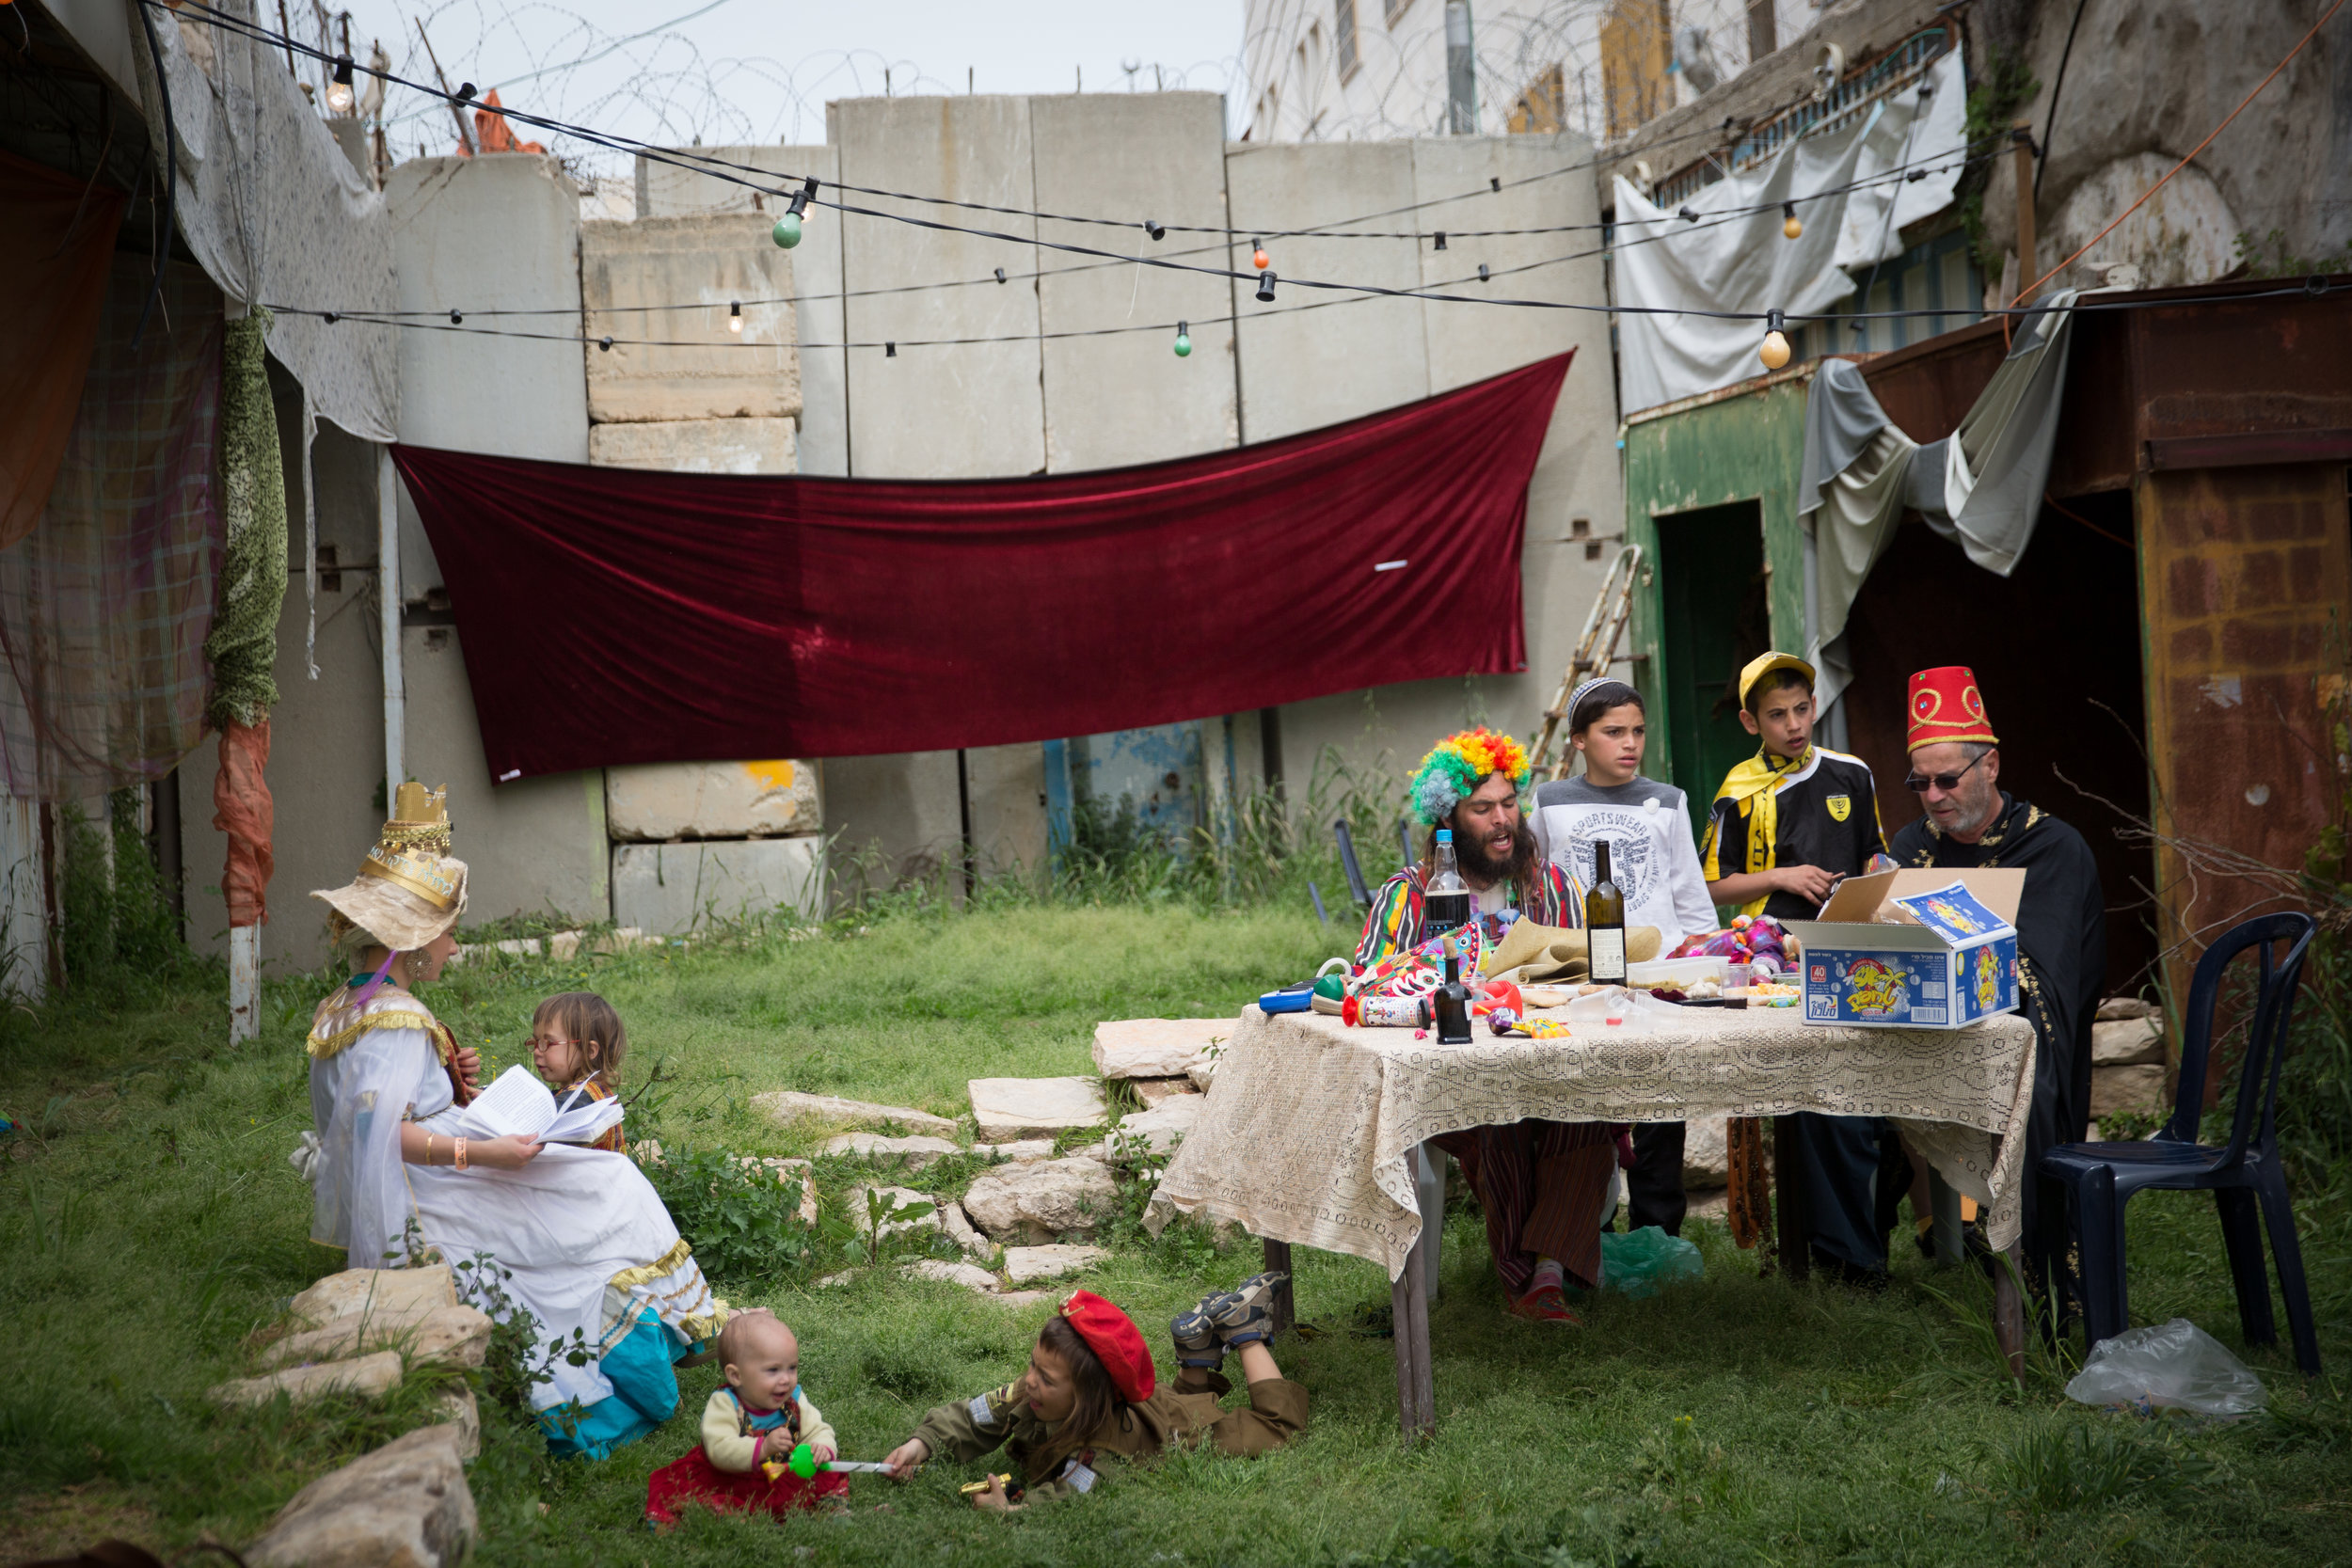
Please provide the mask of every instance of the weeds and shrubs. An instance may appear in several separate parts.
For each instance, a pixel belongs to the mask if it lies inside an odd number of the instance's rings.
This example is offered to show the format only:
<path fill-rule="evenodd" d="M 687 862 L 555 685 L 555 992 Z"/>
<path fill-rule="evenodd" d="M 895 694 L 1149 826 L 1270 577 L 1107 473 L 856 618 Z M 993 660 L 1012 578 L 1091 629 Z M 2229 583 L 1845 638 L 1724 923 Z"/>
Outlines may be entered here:
<path fill-rule="evenodd" d="M 140 825 L 141 790 L 126 787 L 108 796 L 106 819 L 93 822 L 74 802 L 60 806 L 64 844 L 60 861 L 58 944 L 67 986 L 86 990 L 108 990 L 201 965 L 183 940 L 169 888 L 160 873 Z"/>
<path fill-rule="evenodd" d="M 797 1175 L 779 1181 L 772 1170 L 715 1148 L 691 1149 L 682 1146 L 643 1167 L 706 1275 L 713 1279 L 753 1280 L 798 1271 L 808 1265 L 817 1252 L 818 1236 L 799 1218 L 803 1184 Z"/>
<path fill-rule="evenodd" d="M 493 1325 L 482 1368 L 483 1391 L 497 1403 L 527 1418 L 532 1414 L 531 1393 L 539 1385 L 552 1380 L 557 1361 L 581 1366 L 591 1357 L 583 1331 L 574 1328 L 572 1344 L 539 1347 L 539 1322 L 505 1288 L 514 1275 L 488 1253 L 452 1265 L 458 1296 L 491 1318 Z"/>
<path fill-rule="evenodd" d="M 2128 1431 L 2074 1424 L 2032 1431 L 2010 1442 L 1997 1445 L 1990 1454 L 1989 1477 L 1994 1497 L 2028 1521 L 2039 1521 L 2056 1513 L 2109 1507 L 2139 1494 L 2168 1495 L 2202 1482 L 2214 1474 L 2215 1466 L 2201 1456 Z"/>

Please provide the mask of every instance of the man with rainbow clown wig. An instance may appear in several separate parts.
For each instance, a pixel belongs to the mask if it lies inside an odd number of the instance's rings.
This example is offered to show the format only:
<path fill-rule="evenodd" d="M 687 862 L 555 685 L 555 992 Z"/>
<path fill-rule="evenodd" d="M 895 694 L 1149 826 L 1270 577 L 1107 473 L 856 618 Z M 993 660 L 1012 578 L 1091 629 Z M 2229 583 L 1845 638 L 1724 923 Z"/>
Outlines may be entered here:
<path fill-rule="evenodd" d="M 1491 930 L 1518 917 L 1558 927 L 1581 927 L 1581 894 L 1565 869 L 1542 857 L 1521 814 L 1518 796 L 1531 778 L 1527 755 L 1516 740 L 1479 727 L 1449 736 L 1428 752 L 1412 777 L 1409 799 L 1427 830 L 1421 859 L 1391 876 L 1375 898 L 1354 960 L 1362 969 L 1423 941 L 1425 895 L 1438 829 L 1451 829 L 1458 870 L 1471 895 L 1476 917 Z M 1513 1125 L 1478 1127 L 1429 1140 L 1459 1162 L 1484 1210 L 1490 1248 L 1511 1313 L 1534 1321 L 1579 1324 L 1564 1295 L 1568 1282 L 1590 1290 L 1599 1283 L 1599 1221 L 1616 1159 L 1615 1128 L 1601 1122 L 1565 1123 L 1529 1119 Z"/>

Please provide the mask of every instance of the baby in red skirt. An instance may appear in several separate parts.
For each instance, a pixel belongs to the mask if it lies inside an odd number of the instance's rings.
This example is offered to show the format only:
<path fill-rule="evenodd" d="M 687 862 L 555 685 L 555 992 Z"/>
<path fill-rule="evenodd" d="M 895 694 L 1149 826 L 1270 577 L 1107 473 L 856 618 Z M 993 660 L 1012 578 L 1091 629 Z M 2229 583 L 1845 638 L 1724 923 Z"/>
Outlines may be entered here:
<path fill-rule="evenodd" d="M 779 1515 L 788 1510 L 847 1505 L 847 1477 L 823 1470 L 805 1480 L 785 1467 L 797 1445 L 806 1443 L 819 1466 L 835 1458 L 835 1433 L 799 1387 L 797 1340 L 789 1328 L 766 1308 L 735 1313 L 721 1331 L 717 1347 L 728 1386 L 712 1394 L 702 1416 L 702 1445 L 649 1478 L 647 1516 L 658 1525 L 673 1524 L 680 1505 L 693 1501 L 724 1513 L 761 1509 Z"/>

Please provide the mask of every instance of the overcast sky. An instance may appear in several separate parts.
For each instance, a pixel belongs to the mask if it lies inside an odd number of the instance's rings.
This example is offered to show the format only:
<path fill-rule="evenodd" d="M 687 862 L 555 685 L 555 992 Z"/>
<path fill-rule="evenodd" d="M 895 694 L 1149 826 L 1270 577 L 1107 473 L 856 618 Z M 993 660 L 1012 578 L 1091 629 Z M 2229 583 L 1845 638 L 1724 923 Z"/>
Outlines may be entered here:
<path fill-rule="evenodd" d="M 561 6 L 523 0 L 348 0 L 354 55 L 364 64 L 371 40 L 382 39 L 397 74 L 430 83 L 434 69 L 417 37 L 421 20 L 448 81 L 500 87 L 503 103 L 653 142 L 821 142 L 826 100 L 894 91 L 1030 93 L 1117 90 L 1163 85 L 1231 93 L 1230 116 L 1241 115 L 1242 0 L 1003 0 L 991 6 L 934 0 L 578 0 Z M 394 156 L 446 150 L 455 133 L 447 109 L 395 88 L 386 104 Z M 297 35 L 315 39 L 321 10 L 312 0 L 284 0 Z M 277 0 L 257 0 L 265 22 L 275 27 Z"/>

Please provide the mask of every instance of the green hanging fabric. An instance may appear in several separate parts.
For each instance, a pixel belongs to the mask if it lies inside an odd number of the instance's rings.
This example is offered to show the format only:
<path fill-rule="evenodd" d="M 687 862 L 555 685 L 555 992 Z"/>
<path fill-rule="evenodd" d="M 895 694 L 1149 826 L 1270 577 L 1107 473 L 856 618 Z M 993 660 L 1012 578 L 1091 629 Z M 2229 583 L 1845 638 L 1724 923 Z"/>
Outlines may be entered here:
<path fill-rule="evenodd" d="M 287 584 L 288 518 L 278 427 L 264 358 L 264 338 L 272 314 L 258 306 L 245 319 L 227 324 L 223 352 L 220 460 L 225 546 L 214 626 L 204 647 L 215 678 L 209 716 L 216 726 L 261 724 L 279 697 L 273 676 L 278 619 Z"/>

